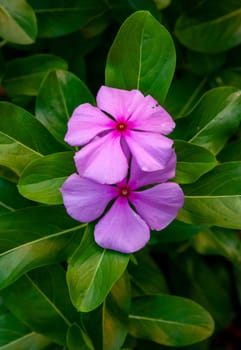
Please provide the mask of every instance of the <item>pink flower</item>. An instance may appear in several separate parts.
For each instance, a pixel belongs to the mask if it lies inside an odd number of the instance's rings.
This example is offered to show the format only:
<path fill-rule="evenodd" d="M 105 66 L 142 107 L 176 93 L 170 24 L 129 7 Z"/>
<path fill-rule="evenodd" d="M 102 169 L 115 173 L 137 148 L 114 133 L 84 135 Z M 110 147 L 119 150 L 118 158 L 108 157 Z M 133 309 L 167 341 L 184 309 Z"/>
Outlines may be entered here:
<path fill-rule="evenodd" d="M 75 109 L 68 123 L 68 129 L 64 140 L 72 146 L 85 146 L 75 154 L 75 163 L 79 174 L 84 177 L 106 184 L 112 184 L 120 182 L 126 175 L 128 171 L 128 164 L 130 153 L 143 171 L 150 172 L 161 170 L 165 167 L 172 154 L 172 149 L 173 141 L 163 135 L 169 134 L 176 125 L 168 113 L 149 95 L 145 97 L 140 91 L 136 90 L 129 91 L 102 86 L 97 95 L 97 108 L 88 103 L 82 104 Z"/>
<path fill-rule="evenodd" d="M 123 180 L 115 185 L 102 184 L 90 179 L 81 176 L 77 174 L 73 174 L 66 180 L 61 189 L 64 204 L 69 215 L 80 222 L 90 222 L 98 218 L 104 213 L 107 206 L 111 201 L 111 206 L 95 226 L 94 236 L 96 241 L 101 247 L 114 250 L 125 253 L 132 253 L 142 248 L 148 241 L 150 237 L 150 229 L 161 230 L 167 226 L 177 215 L 179 209 L 182 207 L 184 199 L 183 193 L 178 184 L 166 181 L 176 175 L 175 174 L 176 157 L 173 151 L 171 158 L 165 170 L 146 173 L 141 170 L 134 159 L 132 162 L 131 167 L 130 177 L 128 181 Z M 145 189 L 141 189 L 142 187 L 151 184 L 156 184 L 155 186 Z M 165 183 L 158 184 L 160 181 Z"/>

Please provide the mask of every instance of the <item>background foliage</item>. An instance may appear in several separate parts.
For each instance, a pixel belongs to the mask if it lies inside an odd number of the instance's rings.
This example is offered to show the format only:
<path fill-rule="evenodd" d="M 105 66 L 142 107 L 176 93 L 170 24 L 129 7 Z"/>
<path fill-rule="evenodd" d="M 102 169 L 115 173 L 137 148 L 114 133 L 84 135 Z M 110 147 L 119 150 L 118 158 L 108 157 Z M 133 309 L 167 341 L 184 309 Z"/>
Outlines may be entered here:
<path fill-rule="evenodd" d="M 241 219 L 241 135 L 240 131 L 241 109 L 241 35 L 241 0 L 208 1 L 174 0 L 17 0 L 0 0 L 0 170 L 0 350 L 94 350 L 161 349 L 182 347 L 191 350 L 237 350 L 240 339 L 241 267 L 241 244 L 240 239 Z M 176 128 L 172 135 L 178 159 L 176 181 L 181 184 L 185 194 L 185 203 L 176 220 L 162 232 L 153 232 L 149 245 L 141 251 L 130 256 L 99 248 L 93 240 L 93 226 L 79 223 L 68 217 L 63 206 L 59 188 L 68 175 L 74 172 L 73 151 L 63 140 L 67 121 L 75 107 L 84 102 L 94 103 L 96 91 L 104 84 L 125 89 L 139 88 L 144 94 L 151 94 L 166 108 L 176 121 Z"/>

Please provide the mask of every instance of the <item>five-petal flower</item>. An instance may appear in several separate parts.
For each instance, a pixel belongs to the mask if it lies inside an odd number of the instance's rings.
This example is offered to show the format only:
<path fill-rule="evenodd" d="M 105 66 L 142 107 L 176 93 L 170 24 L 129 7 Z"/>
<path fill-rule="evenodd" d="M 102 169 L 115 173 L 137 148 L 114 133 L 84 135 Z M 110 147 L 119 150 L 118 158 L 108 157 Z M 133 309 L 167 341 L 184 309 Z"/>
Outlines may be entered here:
<path fill-rule="evenodd" d="M 96 241 L 101 247 L 114 250 L 125 253 L 132 253 L 142 248 L 148 241 L 150 237 L 150 229 L 159 230 L 163 229 L 176 217 L 179 210 L 182 207 L 184 198 L 183 193 L 179 185 L 175 183 L 166 181 L 175 176 L 175 169 L 176 157 L 173 150 L 168 165 L 165 169 L 147 173 L 140 169 L 135 159 L 132 159 L 129 179 L 123 180 L 115 185 L 102 184 L 88 178 L 83 177 L 77 174 L 73 174 L 66 180 L 61 189 L 62 194 L 65 207 L 70 216 L 79 221 L 84 222 L 88 222 L 93 221 L 101 216 L 105 211 L 109 203 L 111 203 L 110 207 L 95 226 L 94 236 Z M 153 185 L 155 185 L 146 189 L 142 186 Z"/>
<path fill-rule="evenodd" d="M 131 154 L 141 169 L 146 172 L 151 172 L 161 170 L 165 168 L 172 154 L 172 149 L 173 141 L 165 136 L 171 132 L 175 126 L 175 124 L 171 117 L 162 107 L 158 105 L 156 100 L 149 95 L 145 97 L 139 90 L 133 90 L 129 91 L 103 86 L 102 86 L 97 95 L 97 108 L 87 103 L 81 105 L 75 109 L 68 123 L 68 129 L 64 140 L 72 146 L 84 146 L 74 157 L 77 170 L 81 176 L 91 179 L 103 184 L 112 184 L 120 182 L 127 174 L 130 155 Z"/>

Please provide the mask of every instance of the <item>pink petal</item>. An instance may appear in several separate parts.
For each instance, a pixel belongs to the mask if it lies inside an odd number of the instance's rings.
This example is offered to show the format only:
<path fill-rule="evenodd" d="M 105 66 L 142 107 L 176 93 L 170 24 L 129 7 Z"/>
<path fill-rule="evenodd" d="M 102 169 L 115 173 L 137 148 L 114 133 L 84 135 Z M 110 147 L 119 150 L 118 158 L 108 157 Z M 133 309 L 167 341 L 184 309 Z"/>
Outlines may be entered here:
<path fill-rule="evenodd" d="M 142 171 L 135 160 L 136 159 L 132 159 L 130 174 L 130 178 L 128 183 L 131 188 L 133 189 L 137 189 L 144 186 L 154 184 L 165 182 L 175 177 L 176 167 L 176 155 L 174 150 L 172 150 L 172 154 L 166 166 L 163 170 L 160 170 L 152 172 L 148 172 Z"/>
<path fill-rule="evenodd" d="M 177 215 L 179 210 L 183 205 L 184 200 L 184 196 L 182 191 L 179 185 L 175 183 L 163 183 L 165 184 L 160 184 L 144 191 L 138 192 L 132 192 L 130 197 L 130 201 L 135 207 L 137 211 L 143 219 L 147 222 L 151 229 L 160 230 L 166 227 L 170 222 L 174 220 Z"/>
<path fill-rule="evenodd" d="M 117 188 L 107 185 L 100 184 L 88 179 L 81 177 L 76 174 L 72 174 L 64 183 L 61 188 L 61 191 L 63 198 L 64 205 L 69 215 L 73 218 L 81 222 L 89 222 L 94 220 L 100 216 L 103 212 L 108 204 L 117 194 Z"/>
<path fill-rule="evenodd" d="M 131 90 L 131 91 L 114 88 L 108 87 L 103 85 L 99 90 L 96 98 L 97 102 L 97 106 L 102 110 L 108 113 L 112 116 L 117 120 L 127 120 L 140 103 L 144 98 L 140 91 L 136 90 Z"/>
<path fill-rule="evenodd" d="M 172 118 L 164 108 L 157 104 L 157 101 L 153 99 L 149 94 L 141 101 L 131 116 L 129 120 L 131 129 L 139 130 L 144 131 L 149 131 L 157 133 L 161 133 L 165 135 L 173 131 L 175 124 Z"/>
<path fill-rule="evenodd" d="M 78 146 L 83 145 L 87 143 L 100 133 L 112 129 L 115 123 L 96 107 L 93 106 L 88 103 L 84 103 L 86 104 L 82 104 L 75 109 L 68 123 L 68 129 L 64 140 L 72 146 Z"/>
<path fill-rule="evenodd" d="M 154 133 L 130 131 L 124 135 L 126 141 L 132 154 L 140 168 L 144 171 L 151 172 L 164 169 L 173 153 L 172 149 L 173 141 L 170 139 L 162 135 Z"/>
<path fill-rule="evenodd" d="M 84 147 L 76 153 L 74 158 L 76 166 L 78 172 L 81 176 L 89 178 L 101 183 L 105 183 L 110 184 L 116 183 L 120 181 L 126 176 L 128 169 L 128 165 L 127 160 L 123 151 L 121 147 L 120 141 L 120 137 L 113 137 L 112 132 L 104 136 L 97 138 L 93 141 Z"/>
<path fill-rule="evenodd" d="M 98 223 L 95 228 L 94 234 L 95 240 L 101 247 L 118 251 L 124 253 L 131 253 L 136 251 L 142 248 L 148 241 L 150 237 L 149 229 L 146 223 L 142 220 L 140 216 L 135 213 L 130 207 L 126 198 L 121 198 L 119 197 L 107 213 Z"/>

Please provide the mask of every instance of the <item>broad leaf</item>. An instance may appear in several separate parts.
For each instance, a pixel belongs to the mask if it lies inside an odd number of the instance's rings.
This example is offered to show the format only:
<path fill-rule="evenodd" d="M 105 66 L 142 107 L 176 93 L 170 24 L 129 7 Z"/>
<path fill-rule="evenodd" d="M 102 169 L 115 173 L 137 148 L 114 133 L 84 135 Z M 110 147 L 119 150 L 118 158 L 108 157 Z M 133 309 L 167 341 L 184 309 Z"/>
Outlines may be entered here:
<path fill-rule="evenodd" d="M 33 10 L 25 0 L 17 0 L 19 1 L 11 0 L 0 0 L 0 24 L 1 22 L 0 31 L 0 36 L 6 40 L 13 43 L 22 44 L 32 44 L 35 40 L 37 33 L 37 26 L 35 14 Z"/>
<path fill-rule="evenodd" d="M 137 11 L 126 20 L 122 25 L 110 49 L 107 60 L 106 71 L 106 85 L 129 90 L 132 89 L 140 89 L 145 95 L 150 94 L 162 104 L 167 94 L 173 75 L 175 67 L 175 48 L 171 37 L 166 28 L 159 23 L 149 12 L 141 11 Z"/>
<path fill-rule="evenodd" d="M 164 275 L 157 264 L 155 262 L 150 255 L 148 251 L 142 250 L 134 255 L 137 260 L 135 263 L 130 262 L 128 269 L 132 286 L 132 295 L 137 296 L 147 295 L 149 294 L 168 293 L 168 287 Z"/>
<path fill-rule="evenodd" d="M 199 181 L 192 185 L 183 186 L 185 197 L 184 207 L 179 211 L 179 218 L 187 223 L 215 225 L 221 227 L 235 229 L 241 229 L 241 218 L 240 214 L 241 208 L 241 183 L 240 179 L 241 173 L 241 162 L 231 162 L 219 165 L 211 172 L 203 176 Z"/>
<path fill-rule="evenodd" d="M 75 168 L 73 160 L 73 152 L 62 152 L 60 153 L 55 153 L 41 158 L 32 162 L 27 166 L 25 168 L 21 175 L 18 185 L 19 192 L 25 197 L 34 201 L 47 204 L 62 204 L 62 197 L 60 192 L 60 188 L 63 183 L 68 176 L 75 172 Z"/>
<path fill-rule="evenodd" d="M 40 85 L 44 77 L 51 71 L 58 69 L 67 69 L 68 67 L 67 63 L 61 58 L 53 55 L 47 54 L 36 54 L 38 55 L 29 56 L 22 58 L 18 58 L 11 61 L 7 63 L 6 68 L 6 72 L 3 77 L 3 86 L 8 93 L 12 97 L 21 95 L 32 96 L 36 96 L 39 91 Z"/>
<path fill-rule="evenodd" d="M 170 295 L 155 295 L 149 296 L 139 297 L 133 300 L 131 311 L 129 316 L 130 320 L 130 334 L 138 338 L 147 339 L 163 345 L 172 346 L 182 346 L 192 344 L 200 341 L 210 336 L 214 329 L 214 324 L 212 319 L 208 312 L 199 305 L 192 301 L 184 298 Z"/>
<path fill-rule="evenodd" d="M 237 232 L 231 230 L 218 228 L 214 228 L 201 232 L 193 238 L 193 244 L 196 250 L 201 254 L 215 255 L 219 255 L 223 256 L 228 259 L 235 264 L 241 264 L 241 242 Z"/>
<path fill-rule="evenodd" d="M 64 260 L 72 253 L 75 248 L 77 243 L 82 238 L 82 225 L 69 218 L 63 207 L 32 207 L 6 214 L 1 216 L 0 233 L 1 254 L 0 255 L 0 289 L 4 288 L 28 271 L 37 267 L 54 263 Z"/>
<path fill-rule="evenodd" d="M 10 312 L 6 310 L 5 312 L 1 312 L 0 317 L 0 350 L 2 345 L 7 344 L 23 336 L 29 332 L 29 329 L 16 318 Z"/>
<path fill-rule="evenodd" d="M 173 134 L 175 138 L 179 138 L 187 140 L 190 142 L 206 148 L 213 153 L 216 154 L 221 150 L 227 141 L 238 129 L 241 119 L 240 113 L 241 101 L 241 93 L 234 88 L 230 87 L 220 87 L 209 91 L 205 94 L 188 117 L 178 120 L 176 124 L 176 128 Z"/>
<path fill-rule="evenodd" d="M 57 140 L 63 143 L 65 134 L 67 129 L 67 123 L 74 109 L 80 104 L 88 102 L 93 104 L 95 103 L 94 99 L 89 90 L 84 83 L 71 73 L 63 70 L 58 70 L 48 74 L 41 87 L 36 104 L 36 117 L 49 131 Z"/>
<path fill-rule="evenodd" d="M 15 349 L 22 350 L 27 350 L 31 349 L 38 350 L 45 350 L 48 345 L 52 344 L 52 341 L 46 337 L 34 332 L 31 332 L 18 338 L 2 346 L 0 346 L 0 350 L 17 350 Z"/>
<path fill-rule="evenodd" d="M 128 332 L 128 316 L 130 308 L 130 304 L 131 300 L 130 291 L 129 278 L 127 273 L 124 273 L 122 276 L 113 287 L 110 293 L 107 297 L 104 303 L 103 308 L 103 349 L 108 350 L 119 350 L 123 344 Z"/>
<path fill-rule="evenodd" d="M 0 112 L 1 116 L 0 121 L 0 164 L 9 168 L 19 175 L 25 166 L 34 159 L 38 159 L 43 155 L 56 152 L 63 150 L 63 146 L 57 143 L 51 135 L 30 113 L 23 109 L 7 102 L 0 102 Z"/>
<path fill-rule="evenodd" d="M 104 16 L 107 9 L 103 4 L 103 3 L 98 0 L 79 1 L 77 0 L 67 1 L 63 0 L 59 1 L 51 1 L 51 3 L 47 0 L 28 0 L 29 4 L 34 8 L 37 17 L 38 23 L 38 37 L 56 37 L 64 35 L 78 30 L 85 25 L 99 17 Z"/>
<path fill-rule="evenodd" d="M 15 184 L 0 178 L 0 215 L 4 214 L 5 213 L 14 211 L 17 209 L 23 208 L 29 206 L 31 206 L 32 203 L 24 198 L 20 195 L 19 194 Z"/>
<path fill-rule="evenodd" d="M 129 259 L 129 255 L 124 254 L 100 248 L 95 242 L 93 238 L 93 231 L 89 225 L 79 246 L 69 260 L 67 272 L 67 279 L 71 300 L 74 305 L 79 311 L 86 312 L 90 311 L 98 307 L 104 300 L 116 281 L 120 278 L 127 266 Z"/>
<path fill-rule="evenodd" d="M 67 345 L 69 350 L 94 350 L 93 344 L 92 343 L 86 332 L 78 325 L 76 324 L 72 324 L 68 330 L 67 337 Z"/>
<path fill-rule="evenodd" d="M 217 163 L 216 159 L 213 154 L 206 149 L 202 147 L 180 140 L 175 140 L 175 149 L 177 156 L 177 161 L 176 176 L 174 181 L 181 184 L 186 184 L 195 182 L 199 178 L 204 174 L 208 172 L 215 167 Z"/>
<path fill-rule="evenodd" d="M 218 155 L 218 160 L 222 162 L 241 161 L 241 140 L 239 139 L 238 139 L 227 144 Z"/>
<path fill-rule="evenodd" d="M 34 281 L 27 276 L 23 276 L 10 286 L 4 289 L 1 293 L 5 304 L 15 316 L 35 332 L 45 335 L 51 340 L 64 345 L 66 342 L 66 333 L 70 323 L 63 314 Z"/>
<path fill-rule="evenodd" d="M 240 33 L 241 25 L 241 8 L 239 0 L 234 0 L 227 2 L 224 4 L 218 0 L 208 1 L 210 0 L 205 0 L 200 2 L 185 14 L 181 15 L 176 24 L 175 30 L 175 34 L 182 44 L 193 50 L 201 52 L 213 53 L 227 50 L 241 43 Z"/>

